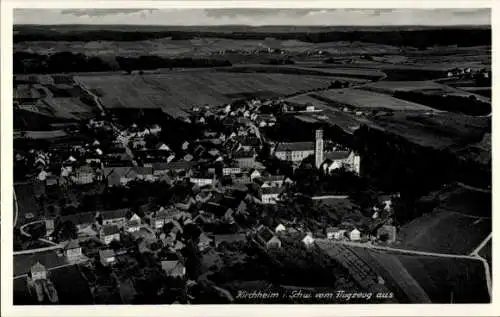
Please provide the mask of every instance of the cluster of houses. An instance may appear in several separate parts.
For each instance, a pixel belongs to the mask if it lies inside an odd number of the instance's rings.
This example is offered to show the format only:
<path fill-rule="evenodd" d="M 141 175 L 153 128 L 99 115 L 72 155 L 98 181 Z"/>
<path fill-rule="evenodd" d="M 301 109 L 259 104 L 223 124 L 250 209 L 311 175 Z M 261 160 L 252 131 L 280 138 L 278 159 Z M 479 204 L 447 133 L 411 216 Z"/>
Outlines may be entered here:
<path fill-rule="evenodd" d="M 485 68 L 479 69 L 474 70 L 469 67 L 463 68 L 457 68 L 459 67 L 451 69 L 447 73 L 447 77 L 451 78 L 452 77 L 466 78 L 470 79 L 475 78 L 482 78 L 486 79 L 491 78 L 491 71 L 487 71 Z"/>

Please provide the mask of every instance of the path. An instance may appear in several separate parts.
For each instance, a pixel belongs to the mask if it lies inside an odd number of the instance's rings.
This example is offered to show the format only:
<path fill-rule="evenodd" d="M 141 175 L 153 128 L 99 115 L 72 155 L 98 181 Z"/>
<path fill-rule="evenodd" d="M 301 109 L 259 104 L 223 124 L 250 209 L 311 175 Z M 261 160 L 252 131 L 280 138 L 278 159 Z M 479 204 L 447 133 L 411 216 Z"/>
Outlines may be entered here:
<path fill-rule="evenodd" d="M 47 268 L 48 271 L 65 267 L 79 264 L 77 263 L 68 263 L 66 264 L 49 268 Z M 21 274 L 23 275 L 14 276 L 14 280 L 15 279 L 26 277 L 29 275 L 27 274 Z"/>
<path fill-rule="evenodd" d="M 16 194 L 14 189 L 13 188 L 14 205 L 14 216 L 13 227 L 16 227 L 18 219 L 18 203 Z"/>
<path fill-rule="evenodd" d="M 465 189 L 471 190 L 473 191 L 485 193 L 489 194 L 491 193 L 491 189 L 485 189 L 472 186 L 459 182 L 458 185 L 459 186 Z"/>

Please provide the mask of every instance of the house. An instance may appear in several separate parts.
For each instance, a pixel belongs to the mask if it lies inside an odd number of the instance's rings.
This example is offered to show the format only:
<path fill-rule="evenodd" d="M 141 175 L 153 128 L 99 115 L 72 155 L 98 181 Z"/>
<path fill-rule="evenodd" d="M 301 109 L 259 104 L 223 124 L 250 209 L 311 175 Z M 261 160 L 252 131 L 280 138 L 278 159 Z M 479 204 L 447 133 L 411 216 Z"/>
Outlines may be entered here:
<path fill-rule="evenodd" d="M 189 148 L 190 143 L 188 141 L 184 141 L 181 146 L 181 148 L 184 152 L 185 151 Z"/>
<path fill-rule="evenodd" d="M 179 261 L 161 261 L 161 266 L 166 275 L 170 277 L 179 278 L 184 278 L 184 277 L 186 273 L 186 269 L 184 265 Z"/>
<path fill-rule="evenodd" d="M 132 170 L 132 175 L 135 176 L 136 179 L 150 181 L 154 181 L 155 179 L 154 175 L 153 174 L 153 168 L 151 167 L 133 167 Z"/>
<path fill-rule="evenodd" d="M 315 106 L 313 105 L 308 104 L 307 106 L 306 104 L 306 112 L 314 112 L 315 110 Z"/>
<path fill-rule="evenodd" d="M 359 175 L 360 173 L 360 156 L 355 154 L 354 151 L 337 151 L 333 152 L 328 152 L 323 154 L 325 159 L 322 165 L 322 169 L 328 174 L 337 169 L 344 168 L 349 171 L 353 172 Z"/>
<path fill-rule="evenodd" d="M 255 152 L 253 151 L 248 151 L 240 150 L 234 154 L 234 159 L 238 167 L 243 168 L 251 168 L 255 166 Z"/>
<path fill-rule="evenodd" d="M 201 251 L 203 251 L 209 248 L 211 243 L 212 243 L 212 239 L 211 239 L 203 232 L 199 235 L 198 248 Z"/>
<path fill-rule="evenodd" d="M 55 228 L 55 224 L 54 219 L 45 219 L 45 221 L 46 235 L 49 236 L 53 233 Z"/>
<path fill-rule="evenodd" d="M 274 150 L 274 154 L 278 159 L 298 163 L 302 162 L 302 160 L 309 156 L 314 154 L 314 142 L 294 142 L 292 143 L 278 143 Z"/>
<path fill-rule="evenodd" d="M 276 203 L 279 199 L 280 194 L 284 191 L 282 187 L 264 187 L 259 190 L 259 198 L 263 204 L 276 204 Z"/>
<path fill-rule="evenodd" d="M 135 179 L 136 173 L 132 166 L 122 166 L 118 167 L 104 167 L 103 169 L 104 179 L 106 179 L 108 186 L 112 187 L 115 186 L 123 186 L 127 184 L 131 180 Z"/>
<path fill-rule="evenodd" d="M 250 176 L 250 178 L 252 182 L 256 179 L 261 177 L 261 173 L 256 169 L 252 169 L 249 176 Z"/>
<path fill-rule="evenodd" d="M 261 243 L 261 244 L 267 248 L 280 248 L 281 246 L 281 240 L 277 237 L 274 234 L 268 227 L 261 225 L 257 230 L 256 236 L 256 240 Z"/>
<path fill-rule="evenodd" d="M 97 217 L 102 219 L 102 225 L 116 225 L 120 227 L 124 226 L 128 209 L 124 208 L 123 209 L 119 209 L 106 211 L 99 212 Z"/>
<path fill-rule="evenodd" d="M 39 262 L 37 262 L 31 267 L 30 272 L 30 276 L 33 281 L 42 280 L 48 279 L 47 278 L 47 271 L 46 267 Z"/>
<path fill-rule="evenodd" d="M 396 240 L 397 231 L 395 226 L 389 225 L 384 225 L 378 229 L 377 232 L 377 237 L 378 239 L 388 243 L 394 243 Z"/>
<path fill-rule="evenodd" d="M 285 232 L 286 231 L 286 227 L 282 224 L 280 224 L 276 226 L 275 231 L 277 233 Z"/>
<path fill-rule="evenodd" d="M 312 247 L 314 245 L 315 241 L 315 239 L 313 237 L 312 233 L 307 233 L 305 237 L 302 239 L 302 243 L 308 248 Z"/>
<path fill-rule="evenodd" d="M 235 167 L 227 166 L 222 168 L 222 174 L 225 176 L 240 173 L 242 172 L 240 167 Z"/>
<path fill-rule="evenodd" d="M 87 184 L 89 184 L 93 182 L 95 177 L 94 170 L 93 168 L 87 165 L 85 165 L 75 169 L 74 169 L 72 174 L 70 178 L 73 182 L 73 183 L 82 185 Z"/>
<path fill-rule="evenodd" d="M 259 179 L 259 183 L 261 184 L 261 187 L 282 187 L 285 179 L 285 176 L 281 175 L 266 175 L 268 176 L 264 176 Z"/>
<path fill-rule="evenodd" d="M 130 233 L 139 231 L 140 229 L 141 223 L 141 219 L 136 213 L 132 213 L 134 214 L 127 220 L 125 227 L 126 227 L 126 231 Z"/>
<path fill-rule="evenodd" d="M 252 183 L 250 178 L 247 174 L 242 172 L 243 173 L 236 173 L 231 175 L 231 177 L 233 184 L 242 184 L 244 185 Z"/>
<path fill-rule="evenodd" d="M 352 230 L 349 234 L 349 239 L 352 241 L 359 241 L 361 238 L 361 234 L 359 230 L 355 228 L 355 229 Z"/>
<path fill-rule="evenodd" d="M 100 263 L 105 267 L 107 267 L 113 264 L 116 260 L 114 251 L 110 249 L 100 249 L 99 251 L 99 255 Z"/>
<path fill-rule="evenodd" d="M 247 238 L 245 234 L 217 234 L 219 235 L 214 235 L 214 241 L 215 247 L 217 247 L 222 243 L 227 243 L 242 242 L 246 242 Z"/>
<path fill-rule="evenodd" d="M 326 235 L 328 239 L 342 240 L 344 238 L 346 231 L 345 229 L 340 229 L 336 227 L 330 227 L 326 229 Z"/>
<path fill-rule="evenodd" d="M 61 218 L 61 222 L 64 222 L 69 221 L 76 225 L 77 229 L 81 231 L 90 226 L 96 222 L 96 218 L 94 213 L 88 212 L 84 212 L 86 213 L 81 213 L 63 216 Z"/>
<path fill-rule="evenodd" d="M 190 182 L 195 184 L 201 187 L 209 185 L 213 185 L 215 182 L 213 177 L 206 177 L 200 176 L 198 177 L 192 177 L 190 178 Z"/>
<path fill-rule="evenodd" d="M 118 226 L 114 225 L 106 225 L 101 228 L 101 229 L 99 233 L 99 237 L 102 243 L 106 244 L 107 245 L 111 243 L 111 241 L 116 240 L 120 241 L 120 230 Z"/>
<path fill-rule="evenodd" d="M 80 245 L 77 240 L 72 239 L 65 245 L 64 249 L 64 253 L 69 262 L 76 260 L 82 256 L 82 249 Z"/>

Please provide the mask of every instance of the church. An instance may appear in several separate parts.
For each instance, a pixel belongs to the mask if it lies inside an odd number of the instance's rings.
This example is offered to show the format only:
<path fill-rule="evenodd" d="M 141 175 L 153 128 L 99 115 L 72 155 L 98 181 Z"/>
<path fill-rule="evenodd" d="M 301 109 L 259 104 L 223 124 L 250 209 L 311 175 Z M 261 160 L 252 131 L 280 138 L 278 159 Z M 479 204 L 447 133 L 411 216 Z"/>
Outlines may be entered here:
<path fill-rule="evenodd" d="M 315 142 L 306 142 L 280 143 L 275 147 L 274 154 L 277 158 L 299 164 L 306 158 L 314 154 L 315 167 L 322 170 L 328 174 L 337 169 L 344 168 L 359 175 L 360 173 L 360 156 L 351 150 L 344 151 L 337 151 L 337 150 L 326 152 L 324 150 L 323 129 L 318 129 L 315 133 Z"/>

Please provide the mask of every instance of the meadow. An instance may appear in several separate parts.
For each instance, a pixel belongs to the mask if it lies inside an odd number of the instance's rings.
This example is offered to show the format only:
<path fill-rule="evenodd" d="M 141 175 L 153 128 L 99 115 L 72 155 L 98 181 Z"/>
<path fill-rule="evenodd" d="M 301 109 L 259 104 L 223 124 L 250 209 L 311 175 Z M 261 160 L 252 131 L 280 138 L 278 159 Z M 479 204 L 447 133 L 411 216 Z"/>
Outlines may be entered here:
<path fill-rule="evenodd" d="M 277 74 L 255 74 L 221 73 L 205 71 L 197 72 L 182 72 L 167 74 L 129 75 L 87 76 L 77 76 L 76 79 L 81 82 L 99 96 L 104 107 L 108 109 L 124 108 L 151 109 L 159 108 L 172 115 L 182 115 L 183 111 L 197 105 L 213 104 L 218 105 L 230 102 L 242 94 L 261 94 L 277 96 L 281 96 L 317 88 L 326 88 L 332 80 L 325 76 L 316 76 Z"/>

